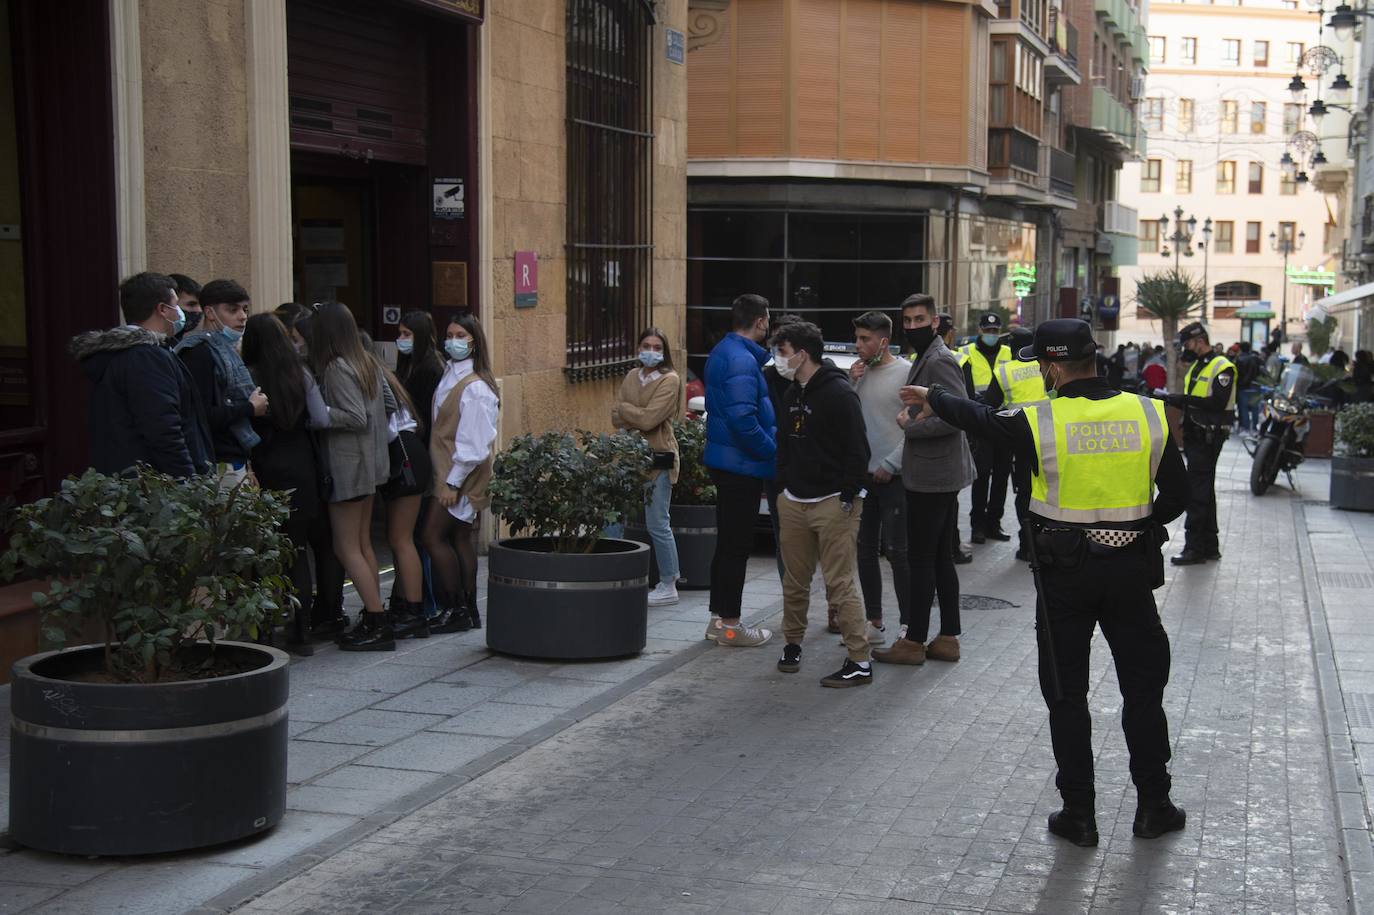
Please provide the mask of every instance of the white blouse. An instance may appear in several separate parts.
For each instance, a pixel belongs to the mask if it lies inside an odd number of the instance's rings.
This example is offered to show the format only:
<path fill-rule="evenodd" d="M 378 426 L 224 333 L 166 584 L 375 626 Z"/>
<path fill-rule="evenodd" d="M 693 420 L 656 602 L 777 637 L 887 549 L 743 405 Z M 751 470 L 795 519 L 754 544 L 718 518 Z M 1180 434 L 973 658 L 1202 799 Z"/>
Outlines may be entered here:
<path fill-rule="evenodd" d="M 466 386 L 460 401 L 460 416 L 454 442 L 453 465 L 447 479 L 448 484 L 459 488 L 468 475 L 488 458 L 497 435 L 497 425 L 499 418 L 499 402 L 496 394 L 487 383 L 478 382 Z M 473 372 L 473 359 L 448 362 L 434 395 L 431 422 L 436 419 L 440 408 L 454 387 Z M 457 520 L 468 522 L 475 520 L 476 513 L 466 496 L 462 496 L 448 511 Z"/>

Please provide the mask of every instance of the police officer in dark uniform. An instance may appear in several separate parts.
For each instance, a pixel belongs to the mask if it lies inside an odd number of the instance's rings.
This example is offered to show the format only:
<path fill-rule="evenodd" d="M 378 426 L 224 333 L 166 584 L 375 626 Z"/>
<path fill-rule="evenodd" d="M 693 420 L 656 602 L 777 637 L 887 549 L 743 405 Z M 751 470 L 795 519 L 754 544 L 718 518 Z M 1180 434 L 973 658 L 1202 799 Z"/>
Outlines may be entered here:
<path fill-rule="evenodd" d="M 1184 550 L 1170 561 L 1176 565 L 1192 565 L 1220 559 L 1215 489 L 1216 464 L 1234 419 L 1238 385 L 1236 367 L 1226 356 L 1214 352 L 1205 327 L 1199 322 L 1192 322 L 1181 329 L 1178 336 L 1186 360 L 1192 360 L 1184 379 L 1184 394 L 1162 394 L 1165 403 L 1183 409 L 1184 453 L 1190 485 Z"/>
<path fill-rule="evenodd" d="M 1019 352 L 1032 346 L 1033 336 L 1031 329 L 1017 326 L 1012 328 L 1008 336 L 1009 346 L 1014 357 L 1011 361 L 1000 363 L 988 387 L 979 397 L 980 401 L 996 410 L 1020 406 L 1047 399 L 1037 361 L 1030 359 L 1022 359 L 1017 356 Z M 1012 488 L 1015 494 L 1014 503 L 1019 527 L 1016 560 L 1030 561 L 1029 546 L 1027 542 L 1028 530 L 1026 521 L 1030 499 L 1031 471 L 1025 460 L 1018 459 L 1013 452 Z"/>
<path fill-rule="evenodd" d="M 972 543 L 983 544 L 988 539 L 1006 541 L 1011 538 L 1002 530 L 1001 521 L 1005 507 L 1007 486 L 1011 471 L 1011 455 L 1006 449 L 990 441 L 976 439 L 971 441 L 977 474 L 973 487 L 970 517 Z M 1001 364 L 1011 360 L 1012 352 L 1001 340 L 1002 324 L 1000 316 L 992 311 L 980 317 L 978 338 L 960 349 L 972 379 L 976 393 L 981 394 L 987 390 Z"/>
<path fill-rule="evenodd" d="M 1090 641 L 1099 624 L 1113 655 L 1123 699 L 1122 723 L 1139 800 L 1132 832 L 1149 839 L 1185 827 L 1186 813 L 1171 802 L 1170 745 L 1162 700 L 1169 673 L 1170 647 L 1151 592 L 1163 582 L 1163 525 L 1182 513 L 1188 494 L 1187 472 L 1170 436 L 1161 401 L 1111 389 L 1096 373 L 1095 346 L 1089 325 L 1076 318 L 1044 322 L 1035 332 L 1033 345 L 1019 353 L 1021 360 L 1038 359 L 1049 400 L 999 411 L 937 386 L 902 388 L 902 402 L 1014 451 L 1033 471 L 1029 520 L 1040 605 L 1037 632 L 1041 689 L 1049 709 L 1051 735 L 1064 807 L 1049 816 L 1049 831 L 1082 846 L 1096 846 L 1094 769 L 1088 701 Z"/>

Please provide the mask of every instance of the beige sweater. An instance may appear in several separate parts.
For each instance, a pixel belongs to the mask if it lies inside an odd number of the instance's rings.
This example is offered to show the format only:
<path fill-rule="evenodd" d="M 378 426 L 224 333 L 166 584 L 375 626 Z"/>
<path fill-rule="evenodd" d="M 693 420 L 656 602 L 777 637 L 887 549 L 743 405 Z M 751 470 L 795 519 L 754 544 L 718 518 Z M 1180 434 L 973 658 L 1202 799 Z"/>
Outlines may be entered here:
<path fill-rule="evenodd" d="M 643 434 L 652 449 L 659 452 L 670 451 L 676 455 L 680 452 L 672 430 L 672 421 L 682 415 L 684 403 L 684 386 L 680 377 L 674 371 L 660 372 L 659 377 L 646 384 L 641 383 L 641 370 L 637 368 L 630 371 L 623 380 L 617 401 L 611 411 L 612 422 L 617 428 L 637 430 Z M 680 459 L 675 462 L 670 478 L 673 483 L 677 482 Z M 656 478 L 661 471 L 654 471 L 650 476 Z"/>

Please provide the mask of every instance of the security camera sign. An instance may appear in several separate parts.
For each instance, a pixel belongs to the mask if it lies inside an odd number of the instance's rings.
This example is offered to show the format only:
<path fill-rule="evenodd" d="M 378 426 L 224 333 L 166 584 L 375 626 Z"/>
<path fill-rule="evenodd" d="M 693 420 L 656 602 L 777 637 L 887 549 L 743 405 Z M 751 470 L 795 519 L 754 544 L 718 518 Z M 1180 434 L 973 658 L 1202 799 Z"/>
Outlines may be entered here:
<path fill-rule="evenodd" d="M 433 214 L 436 219 L 457 220 L 465 218 L 465 184 L 462 178 L 434 178 L 433 183 Z"/>
<path fill-rule="evenodd" d="M 384 306 L 382 318 L 384 324 L 391 325 L 399 325 L 401 318 L 401 308 L 398 306 Z"/>

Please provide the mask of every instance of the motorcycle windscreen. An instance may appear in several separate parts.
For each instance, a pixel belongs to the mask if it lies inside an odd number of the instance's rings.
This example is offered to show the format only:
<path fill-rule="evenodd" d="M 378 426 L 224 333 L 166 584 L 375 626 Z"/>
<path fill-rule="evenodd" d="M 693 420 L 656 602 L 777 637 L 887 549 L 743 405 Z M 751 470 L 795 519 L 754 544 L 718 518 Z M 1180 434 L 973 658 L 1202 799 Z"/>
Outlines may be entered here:
<path fill-rule="evenodd" d="M 1315 380 L 1315 375 L 1309 367 L 1304 365 L 1288 365 L 1281 376 L 1278 392 L 1292 402 L 1300 404 Z"/>

